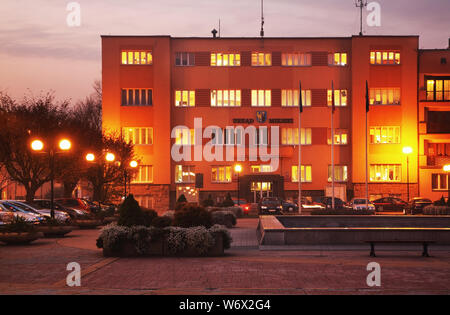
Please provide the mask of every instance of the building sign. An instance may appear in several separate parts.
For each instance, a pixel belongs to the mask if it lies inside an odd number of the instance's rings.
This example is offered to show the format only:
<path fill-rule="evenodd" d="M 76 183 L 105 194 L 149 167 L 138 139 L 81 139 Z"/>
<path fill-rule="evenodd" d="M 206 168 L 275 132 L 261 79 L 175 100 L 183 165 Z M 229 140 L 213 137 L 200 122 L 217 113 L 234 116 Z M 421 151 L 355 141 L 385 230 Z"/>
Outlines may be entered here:
<path fill-rule="evenodd" d="M 294 119 L 292 118 L 272 118 L 267 121 L 271 124 L 290 124 L 294 123 Z M 256 121 L 251 118 L 235 118 L 232 120 L 234 124 L 252 124 Z M 256 120 L 259 123 L 265 123 L 267 120 L 267 111 L 257 111 L 256 114 Z"/>
<path fill-rule="evenodd" d="M 258 111 L 257 110 L 256 115 L 257 122 L 261 123 L 265 123 L 267 119 L 267 111 Z"/>

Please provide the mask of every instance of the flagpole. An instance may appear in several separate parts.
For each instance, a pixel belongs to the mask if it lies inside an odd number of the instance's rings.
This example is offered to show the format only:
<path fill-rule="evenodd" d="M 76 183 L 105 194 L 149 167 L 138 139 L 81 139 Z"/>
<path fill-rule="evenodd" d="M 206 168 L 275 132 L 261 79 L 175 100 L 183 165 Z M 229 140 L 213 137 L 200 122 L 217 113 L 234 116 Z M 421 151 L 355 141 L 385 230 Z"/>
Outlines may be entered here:
<path fill-rule="evenodd" d="M 331 176 L 332 178 L 332 208 L 334 211 L 335 205 L 335 183 L 334 156 L 334 124 L 333 120 L 334 116 L 335 104 L 334 85 L 332 80 L 332 101 L 331 122 L 331 152 L 332 172 Z"/>
<path fill-rule="evenodd" d="M 302 212 L 302 202 L 301 197 L 302 199 L 301 183 L 302 179 L 301 178 L 301 116 L 303 104 L 302 103 L 302 94 L 301 81 L 299 81 L 299 112 L 298 121 L 299 119 L 298 128 L 298 179 L 298 202 L 299 214 L 303 213 Z"/>
<path fill-rule="evenodd" d="M 368 129 L 368 120 L 369 102 L 369 98 L 368 83 L 366 79 L 366 98 L 365 123 L 365 172 L 366 170 L 365 179 L 366 199 L 366 210 L 368 210 L 368 198 L 369 194 L 368 189 Z"/>

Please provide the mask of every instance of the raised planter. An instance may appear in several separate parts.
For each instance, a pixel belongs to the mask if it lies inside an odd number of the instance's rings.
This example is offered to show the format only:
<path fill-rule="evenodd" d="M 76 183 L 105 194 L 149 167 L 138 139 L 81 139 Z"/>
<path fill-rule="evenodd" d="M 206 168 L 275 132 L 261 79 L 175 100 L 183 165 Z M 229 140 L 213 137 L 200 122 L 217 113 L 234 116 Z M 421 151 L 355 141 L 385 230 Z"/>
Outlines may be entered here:
<path fill-rule="evenodd" d="M 38 231 L 43 233 L 45 237 L 63 237 L 67 234 L 74 230 L 77 227 L 71 226 L 39 226 L 35 229 Z"/>
<path fill-rule="evenodd" d="M 108 224 L 113 222 L 117 222 L 118 221 L 118 217 L 116 216 L 108 216 L 110 217 L 105 217 L 103 220 L 103 224 Z"/>
<path fill-rule="evenodd" d="M 100 220 L 94 220 L 89 219 L 85 220 L 74 220 L 73 223 L 74 225 L 79 227 L 81 229 L 95 229 L 99 226 L 103 224 L 102 223 Z"/>
<path fill-rule="evenodd" d="M 38 239 L 43 237 L 43 233 L 39 232 L 33 232 L 11 233 L 6 233 L 0 232 L 0 241 L 10 245 L 23 245 L 28 244 Z"/>

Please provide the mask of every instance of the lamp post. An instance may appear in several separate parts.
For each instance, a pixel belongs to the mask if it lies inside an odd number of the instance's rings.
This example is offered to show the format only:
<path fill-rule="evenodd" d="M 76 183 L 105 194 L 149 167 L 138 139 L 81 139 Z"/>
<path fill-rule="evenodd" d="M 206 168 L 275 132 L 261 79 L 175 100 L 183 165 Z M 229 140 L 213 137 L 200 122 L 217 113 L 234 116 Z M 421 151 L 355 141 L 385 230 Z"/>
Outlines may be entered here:
<path fill-rule="evenodd" d="M 50 177 L 51 189 L 51 193 L 50 212 L 51 218 L 54 218 L 54 169 L 55 153 L 61 153 L 67 151 L 71 149 L 71 141 L 67 139 L 61 139 L 58 144 L 59 150 L 61 151 L 56 151 L 54 143 L 49 146 L 49 150 L 47 152 L 43 151 L 44 147 L 44 142 L 38 139 L 36 139 L 31 142 L 31 149 L 37 152 L 48 153 L 49 157 Z"/>
<path fill-rule="evenodd" d="M 131 194 L 131 178 L 129 178 L 128 173 L 128 172 L 127 168 L 124 168 L 124 196 L 126 199 L 127 195 L 127 176 L 130 181 L 129 186 L 129 190 Z M 138 162 L 134 160 L 132 160 L 129 164 L 129 165 L 131 168 L 135 168 L 138 166 Z"/>
<path fill-rule="evenodd" d="M 94 153 L 87 153 L 85 157 L 86 161 L 91 163 L 95 163 L 96 159 L 96 157 Z M 106 161 L 111 163 L 115 161 L 115 156 L 113 153 L 109 152 L 108 151 L 104 157 Z M 98 201 L 99 210 L 101 210 L 101 192 L 100 190 L 100 194 L 98 197 L 99 200 Z M 104 172 L 103 168 L 102 171 L 103 172 Z M 100 167 L 100 164 L 99 165 Z"/>
<path fill-rule="evenodd" d="M 237 199 L 238 207 L 240 204 L 240 200 L 239 202 L 240 196 L 239 177 L 240 173 L 242 170 L 242 166 L 240 164 L 236 164 L 238 165 L 235 165 L 234 169 L 237 174 Z"/>
<path fill-rule="evenodd" d="M 443 170 L 447 173 L 447 180 L 448 196 L 448 205 L 450 202 L 450 164 L 448 164 L 443 166 Z"/>
<path fill-rule="evenodd" d="M 410 198 L 409 183 L 409 153 L 410 155 L 413 151 L 413 149 L 411 147 L 407 146 L 408 147 L 404 147 L 402 151 L 406 155 L 407 161 L 407 201 L 408 203 Z"/>

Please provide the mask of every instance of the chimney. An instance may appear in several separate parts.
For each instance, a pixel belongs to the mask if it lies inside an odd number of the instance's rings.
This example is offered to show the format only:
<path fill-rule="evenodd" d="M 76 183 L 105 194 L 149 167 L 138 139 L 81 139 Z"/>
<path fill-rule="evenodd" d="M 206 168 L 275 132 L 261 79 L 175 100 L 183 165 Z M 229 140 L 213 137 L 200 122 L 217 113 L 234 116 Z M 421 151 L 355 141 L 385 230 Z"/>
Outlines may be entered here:
<path fill-rule="evenodd" d="M 217 38 L 216 37 L 218 31 L 215 29 L 214 29 L 210 32 L 213 34 L 213 38 Z"/>

